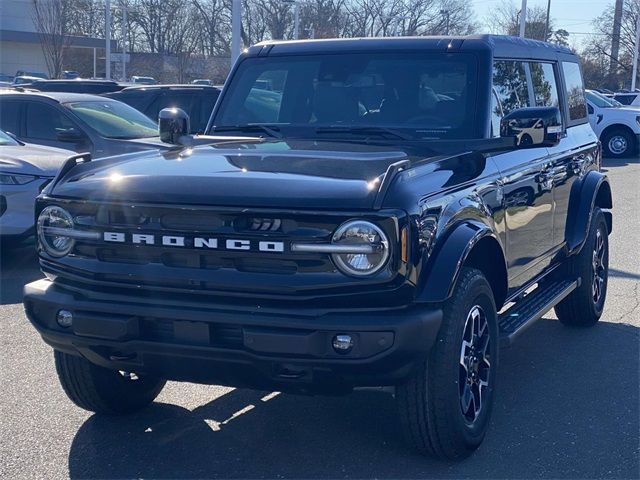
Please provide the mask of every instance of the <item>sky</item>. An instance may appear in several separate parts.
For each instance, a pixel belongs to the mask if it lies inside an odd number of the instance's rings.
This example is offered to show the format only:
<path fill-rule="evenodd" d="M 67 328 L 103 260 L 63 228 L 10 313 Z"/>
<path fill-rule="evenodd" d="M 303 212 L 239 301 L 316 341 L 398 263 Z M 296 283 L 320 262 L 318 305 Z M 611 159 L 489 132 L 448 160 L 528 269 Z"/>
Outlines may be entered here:
<path fill-rule="evenodd" d="M 569 43 L 579 49 L 593 32 L 592 21 L 601 14 L 608 5 L 612 4 L 614 0 L 551 0 L 551 17 L 555 22 L 555 27 L 564 29 L 570 32 Z M 492 9 L 501 4 L 505 0 L 470 0 L 478 18 L 483 23 L 484 28 L 488 30 L 486 23 Z M 547 0 L 527 0 L 527 7 L 541 6 L 546 9 Z M 521 0 L 510 0 L 520 10 Z"/>

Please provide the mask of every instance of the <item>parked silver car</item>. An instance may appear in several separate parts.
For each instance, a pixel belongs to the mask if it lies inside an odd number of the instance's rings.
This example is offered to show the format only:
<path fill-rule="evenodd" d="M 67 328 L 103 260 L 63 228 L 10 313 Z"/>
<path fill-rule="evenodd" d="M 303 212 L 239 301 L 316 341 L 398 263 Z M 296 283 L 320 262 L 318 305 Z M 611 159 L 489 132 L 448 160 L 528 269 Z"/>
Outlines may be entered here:
<path fill-rule="evenodd" d="M 67 158 L 75 154 L 74 152 L 57 148 L 23 143 L 17 140 L 0 129 L 0 237 L 3 243 L 21 240 L 34 232 L 34 210 L 35 198 L 46 185 L 51 181 Z"/>

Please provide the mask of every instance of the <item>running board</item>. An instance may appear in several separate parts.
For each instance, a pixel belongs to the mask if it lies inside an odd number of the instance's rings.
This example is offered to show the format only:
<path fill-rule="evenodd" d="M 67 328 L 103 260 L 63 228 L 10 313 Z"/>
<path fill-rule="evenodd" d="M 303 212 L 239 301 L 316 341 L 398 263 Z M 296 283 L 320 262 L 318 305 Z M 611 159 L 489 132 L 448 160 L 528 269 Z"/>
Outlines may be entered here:
<path fill-rule="evenodd" d="M 580 279 L 568 280 L 555 281 L 538 288 L 517 302 L 510 308 L 498 317 L 498 321 L 500 333 L 500 342 L 501 346 L 509 346 L 514 342 L 515 338 L 555 306 L 579 286 Z"/>

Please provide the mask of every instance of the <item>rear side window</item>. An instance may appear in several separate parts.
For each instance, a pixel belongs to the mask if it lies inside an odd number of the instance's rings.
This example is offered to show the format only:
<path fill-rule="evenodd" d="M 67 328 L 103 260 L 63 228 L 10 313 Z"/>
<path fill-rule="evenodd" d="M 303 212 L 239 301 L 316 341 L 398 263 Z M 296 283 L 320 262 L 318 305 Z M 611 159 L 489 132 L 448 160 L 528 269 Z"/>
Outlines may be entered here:
<path fill-rule="evenodd" d="M 572 62 L 563 62 L 562 65 L 564 76 L 567 98 L 569 117 L 570 123 L 584 123 L 580 120 L 586 120 L 587 116 L 587 106 L 585 96 L 583 83 L 579 65 Z"/>
<path fill-rule="evenodd" d="M 631 105 L 635 99 L 637 95 L 615 95 L 614 98 L 616 100 L 624 105 Z"/>
<path fill-rule="evenodd" d="M 502 107 L 501 114 L 506 115 L 515 110 L 521 108 L 528 107 L 530 104 L 528 84 L 525 72 L 524 63 L 519 61 L 499 60 L 494 62 L 493 79 L 494 90 Z M 491 114 L 497 115 L 498 111 Z"/>
<path fill-rule="evenodd" d="M 22 135 L 19 130 L 18 117 L 20 103 L 16 101 L 4 101 L 0 103 L 0 128 L 6 132 L 10 132 L 16 135 Z"/>
<path fill-rule="evenodd" d="M 532 80 L 536 106 L 543 107 L 558 107 L 559 103 L 558 90 L 555 77 L 553 65 L 550 63 L 538 63 L 532 62 L 530 65 L 531 76 Z"/>

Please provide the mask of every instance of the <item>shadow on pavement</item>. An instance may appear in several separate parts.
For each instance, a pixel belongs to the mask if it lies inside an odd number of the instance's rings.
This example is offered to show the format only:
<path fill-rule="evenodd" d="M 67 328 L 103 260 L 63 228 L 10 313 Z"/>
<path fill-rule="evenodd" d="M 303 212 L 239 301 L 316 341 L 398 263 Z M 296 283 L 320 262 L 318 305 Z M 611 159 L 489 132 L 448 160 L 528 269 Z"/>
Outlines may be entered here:
<path fill-rule="evenodd" d="M 22 303 L 23 293 L 23 287 L 25 284 L 43 277 L 39 267 L 35 247 L 35 242 L 32 238 L 24 241 L 25 242 L 15 246 L 0 246 L 0 305 Z"/>
<path fill-rule="evenodd" d="M 635 164 L 640 163 L 640 156 L 636 155 L 628 157 L 616 159 L 616 158 L 605 157 L 602 161 L 602 170 L 605 174 L 609 168 L 614 168 L 627 166 L 631 164 Z"/>
<path fill-rule="evenodd" d="M 639 329 L 625 324 L 602 323 L 592 329 L 569 329 L 554 320 L 544 320 L 534 325 L 512 349 L 503 351 L 499 376 L 500 385 L 491 428 L 483 446 L 469 460 L 456 464 L 437 461 L 414 454 L 403 445 L 392 396 L 375 392 L 358 392 L 350 396 L 332 398 L 279 395 L 263 400 L 268 393 L 236 389 L 192 411 L 173 405 L 157 403 L 135 416 L 116 418 L 91 416 L 76 433 L 69 455 L 70 478 L 259 478 L 368 478 L 372 477 L 417 478 L 637 478 L 639 474 L 637 433 L 639 429 Z"/>

